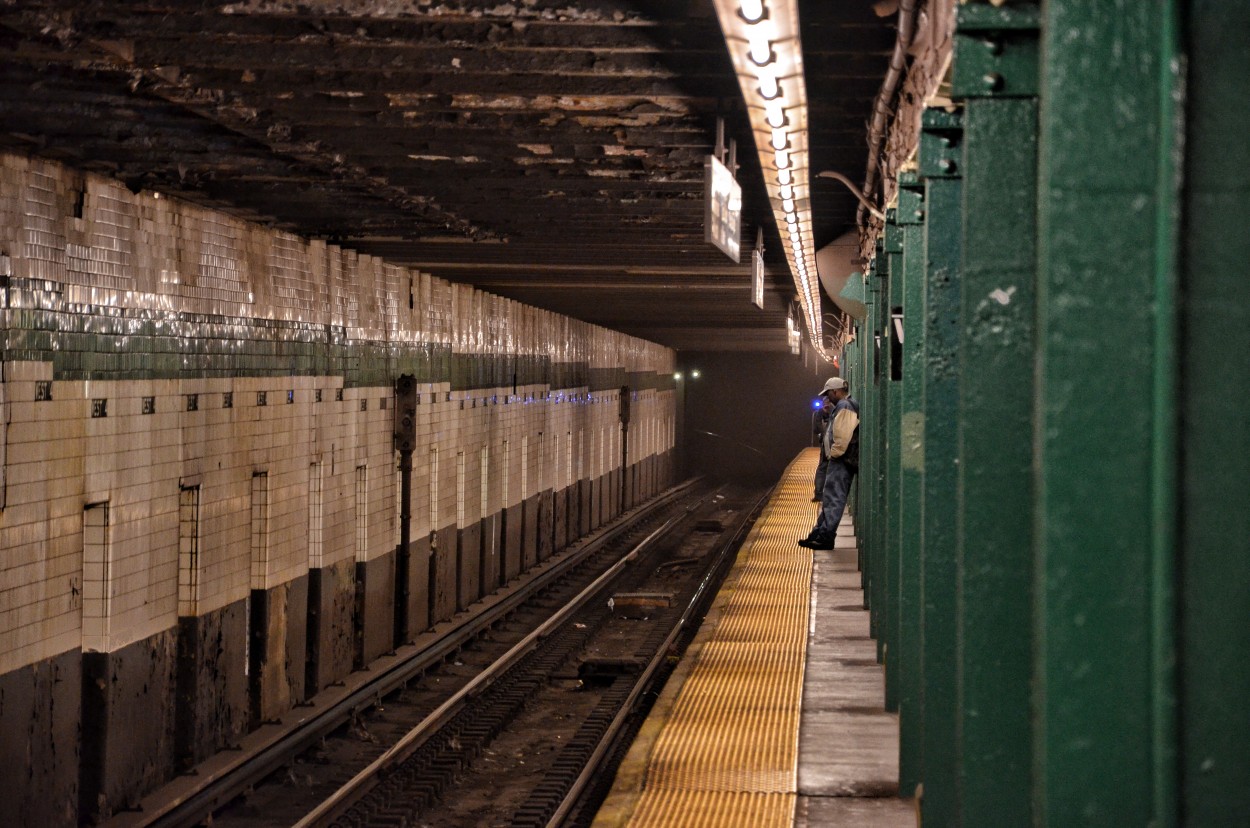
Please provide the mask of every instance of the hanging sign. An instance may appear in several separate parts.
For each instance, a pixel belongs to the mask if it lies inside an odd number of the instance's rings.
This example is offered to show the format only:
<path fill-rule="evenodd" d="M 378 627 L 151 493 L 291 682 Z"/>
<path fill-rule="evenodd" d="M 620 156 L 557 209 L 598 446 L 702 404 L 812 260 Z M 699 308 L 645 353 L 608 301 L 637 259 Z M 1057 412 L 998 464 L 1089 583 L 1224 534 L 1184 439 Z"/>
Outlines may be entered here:
<path fill-rule="evenodd" d="M 752 302 L 760 309 L 764 309 L 764 259 L 761 247 L 757 244 L 752 254 Z"/>
<path fill-rule="evenodd" d="M 736 263 L 740 256 L 740 223 L 742 199 L 740 186 L 729 169 L 713 155 L 708 155 L 705 164 L 705 240 L 718 248 Z"/>

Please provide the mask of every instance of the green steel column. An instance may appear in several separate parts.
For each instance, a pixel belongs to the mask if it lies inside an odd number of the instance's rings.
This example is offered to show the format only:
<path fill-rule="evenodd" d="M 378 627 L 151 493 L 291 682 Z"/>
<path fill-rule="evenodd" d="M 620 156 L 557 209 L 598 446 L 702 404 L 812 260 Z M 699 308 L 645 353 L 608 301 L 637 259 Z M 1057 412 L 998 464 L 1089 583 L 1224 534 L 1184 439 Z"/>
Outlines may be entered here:
<path fill-rule="evenodd" d="M 872 426 L 873 438 L 873 464 L 874 514 L 876 518 L 872 533 L 873 553 L 872 557 L 873 601 L 875 609 L 871 617 L 871 632 L 876 643 L 878 660 L 883 663 L 888 614 L 886 552 L 887 528 L 886 499 L 886 425 L 888 412 L 889 352 L 886 328 L 888 321 L 888 259 L 884 253 L 883 240 L 879 240 L 874 261 L 875 288 L 874 333 L 875 368 L 874 375 L 874 406 Z"/>
<path fill-rule="evenodd" d="M 885 379 L 886 410 L 884 420 L 885 448 L 883 468 L 884 483 L 883 522 L 885 533 L 882 561 L 883 586 L 885 591 L 884 633 L 881 649 L 885 673 L 885 706 L 887 711 L 897 711 L 899 707 L 899 681 L 901 664 L 900 635 L 900 615 L 901 601 L 899 576 L 901 555 L 901 466 L 902 358 L 901 321 L 903 286 L 903 231 L 896 221 L 895 210 L 890 208 L 884 234 L 885 255 L 888 267 L 886 314 L 882 345 L 889 352 L 886 361 L 889 371 Z"/>
<path fill-rule="evenodd" d="M 889 376 L 882 341 L 883 327 L 881 321 L 885 314 L 886 295 L 885 258 L 879 246 L 872 263 L 870 284 L 873 300 L 869 318 L 871 345 L 873 352 L 872 396 L 873 406 L 869 413 L 868 428 L 871 434 L 871 467 L 865 480 L 871 486 L 873 523 L 869 528 L 870 546 L 868 560 L 871 594 L 869 599 L 873 609 L 870 619 L 870 633 L 876 642 L 878 661 L 883 660 L 883 651 L 886 609 L 883 567 L 885 527 L 884 500 L 884 461 L 885 439 L 883 423 L 886 405 L 884 377 Z"/>
<path fill-rule="evenodd" d="M 1176 361 L 1174 343 L 1174 218 L 1177 207 L 1174 154 L 1179 148 L 1174 110 L 1179 74 L 1173 4 L 1167 2 L 1052 0 L 1043 8 L 1039 175 L 1038 412 L 1035 464 L 1037 486 L 1035 601 L 1035 820 L 1044 825 L 1170 825 L 1176 823 L 1172 587 L 1174 572 Z"/>
<path fill-rule="evenodd" d="M 853 483 L 856 494 L 854 517 L 856 542 L 864 609 L 869 609 L 869 597 L 865 544 L 865 535 L 870 499 L 869 487 L 865 484 L 864 468 L 866 460 L 865 443 L 868 427 L 860 426 L 860 473 L 856 475 Z M 866 407 L 870 406 L 870 386 L 868 382 L 868 369 L 869 349 L 866 345 L 865 321 L 855 321 L 854 326 L 854 378 L 852 382 L 852 393 L 860 405 L 861 424 L 867 419 Z M 869 300 L 866 292 L 865 301 Z"/>
<path fill-rule="evenodd" d="M 839 365 L 840 375 L 847 380 L 848 384 L 854 389 L 861 374 L 858 363 L 859 356 L 857 342 L 852 340 L 844 345 Z M 846 513 L 855 517 L 856 535 L 858 531 L 859 514 L 861 502 L 857 475 L 851 482 L 846 509 Z"/>
<path fill-rule="evenodd" d="M 924 218 L 923 186 L 915 172 L 900 173 L 897 218 L 903 233 L 903 364 L 899 450 L 899 517 L 900 533 L 898 557 L 899 599 L 899 648 L 900 794 L 910 797 L 923 777 L 924 698 L 923 689 L 921 587 L 922 557 L 922 494 L 924 459 L 923 383 L 924 369 Z"/>
<path fill-rule="evenodd" d="M 924 796 L 921 805 L 923 822 L 933 825 L 954 825 L 957 819 L 956 798 L 959 753 L 956 747 L 956 613 L 956 545 L 955 502 L 957 462 L 958 360 L 960 294 L 961 176 L 961 119 L 959 115 L 931 109 L 923 114 L 920 144 L 920 174 L 925 180 L 924 270 L 923 439 L 923 568 L 921 574 L 923 648 L 924 756 Z"/>
<path fill-rule="evenodd" d="M 861 579 L 866 607 L 871 608 L 872 528 L 875 522 L 874 489 L 872 482 L 872 451 L 874 435 L 871 425 L 871 418 L 875 403 L 872 377 L 874 350 L 872 325 L 875 296 L 872 271 L 871 267 L 865 269 L 867 317 L 857 324 L 856 334 L 860 347 L 863 365 L 857 391 L 853 388 L 852 393 L 861 403 L 860 448 L 860 471 L 856 481 L 860 492 L 860 508 L 855 516 L 861 565 Z"/>
<path fill-rule="evenodd" d="M 968 5 L 959 8 L 951 96 L 965 100 L 963 152 L 964 217 L 961 284 L 960 385 L 958 400 L 957 566 L 956 653 L 958 695 L 959 813 L 961 825 L 1031 825 L 1031 728 L 1033 521 L 1034 508 L 1032 480 L 1036 293 L 1036 260 L 1038 9 Z"/>
<path fill-rule="evenodd" d="M 866 546 L 866 533 L 865 518 L 870 500 L 870 487 L 865 483 L 864 468 L 865 459 L 864 441 L 868 428 L 864 425 L 866 416 L 863 411 L 863 406 L 871 395 L 870 373 L 871 337 L 866 335 L 866 320 L 859 322 L 856 327 L 859 367 L 856 392 L 861 400 L 860 459 L 860 470 L 856 477 L 856 484 L 860 498 L 856 520 L 857 555 L 861 578 L 861 586 L 863 605 L 865 609 L 869 608 L 869 587 Z"/>
<path fill-rule="evenodd" d="M 865 404 L 861 412 L 861 457 L 860 486 L 866 494 L 866 511 L 863 546 L 863 577 L 865 585 L 865 599 L 872 611 L 869 616 L 870 634 L 879 640 L 876 565 L 879 554 L 876 538 L 880 522 L 878 462 L 879 431 L 877 427 L 877 414 L 880 404 L 879 376 L 880 372 L 877 321 L 879 296 L 876 262 L 874 258 L 866 272 L 868 314 L 861 326 L 868 363 L 868 370 L 865 377 Z"/>
<path fill-rule="evenodd" d="M 862 380 L 862 355 L 859 341 L 857 338 L 845 345 L 844 354 L 844 375 L 848 377 L 848 381 L 853 389 L 857 390 L 857 397 L 862 399 L 863 391 L 858 387 Z M 858 539 L 859 530 L 858 526 L 862 509 L 862 498 L 860 490 L 858 476 L 851 482 L 851 496 L 848 505 L 849 512 L 855 517 L 855 535 Z"/>
<path fill-rule="evenodd" d="M 877 447 L 876 452 L 876 478 L 878 522 L 876 544 L 876 595 L 878 626 L 876 641 L 879 661 L 885 665 L 890 614 L 893 610 L 890 597 L 889 539 L 891 510 L 888 505 L 889 483 L 889 415 L 891 375 L 890 340 L 888 329 L 890 314 L 889 284 L 890 280 L 889 257 L 884 251 L 884 237 L 879 241 L 878 262 L 879 288 L 878 305 L 877 342 L 881 371 L 878 381 L 878 405 L 876 416 Z"/>
<path fill-rule="evenodd" d="M 1241 0 L 1187 0 L 1188 69 L 1185 210 L 1187 230 L 1182 254 L 1182 385 L 1178 406 L 1181 416 L 1181 609 L 1181 802 L 1183 824 L 1197 826 L 1250 826 L 1250 627 L 1250 571 L 1250 419 L 1245 411 L 1250 392 L 1250 284 L 1245 272 L 1250 258 L 1250 225 L 1245 208 L 1250 197 L 1250 109 L 1245 102 L 1245 37 L 1250 28 L 1250 5 Z"/>
<path fill-rule="evenodd" d="M 846 366 L 846 373 L 848 377 L 848 381 L 853 387 L 857 387 L 862 381 L 862 369 L 860 363 L 861 355 L 859 341 L 856 339 L 846 343 L 844 350 L 844 362 Z"/>

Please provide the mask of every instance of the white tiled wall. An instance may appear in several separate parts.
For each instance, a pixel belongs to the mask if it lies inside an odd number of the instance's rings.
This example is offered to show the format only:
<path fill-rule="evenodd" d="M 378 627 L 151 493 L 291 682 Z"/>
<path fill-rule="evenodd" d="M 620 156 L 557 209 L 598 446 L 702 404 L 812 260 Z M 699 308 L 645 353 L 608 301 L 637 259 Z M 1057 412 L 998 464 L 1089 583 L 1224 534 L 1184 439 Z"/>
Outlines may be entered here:
<path fill-rule="evenodd" d="M 345 387 L 343 376 L 194 376 L 86 381 L 54 379 L 51 361 L 4 361 L 0 395 L 4 503 L 0 516 L 0 673 L 81 646 L 113 650 L 175 625 L 180 611 L 204 614 L 301 575 L 310 567 L 354 558 L 360 536 L 368 559 L 392 551 L 397 537 L 397 458 L 393 450 L 390 387 Z M 147 192 L 136 196 L 114 181 L 77 174 L 52 163 L 0 155 L 0 265 L 17 279 L 44 278 L 54 288 L 38 296 L 11 295 L 9 307 L 40 306 L 68 316 L 123 310 L 159 314 L 188 313 L 344 326 L 349 340 L 409 345 L 451 344 L 458 353 L 532 355 L 640 373 L 671 374 L 674 354 L 667 349 L 319 242 L 308 242 Z M 569 474 L 600 474 L 619 466 L 618 393 L 529 385 L 453 392 L 447 381 L 421 383 L 413 483 L 412 536 L 483 517 L 481 456 L 488 456 L 486 512 L 517 504 L 523 496 L 570 484 Z M 665 451 L 672 445 L 672 393 L 641 390 L 633 402 L 629 462 Z M 108 503 L 108 578 L 84 567 L 85 507 Z M 252 478 L 266 474 L 268 501 L 263 566 L 253 568 Z M 367 468 L 363 532 L 357 532 L 356 468 Z M 457 461 L 465 453 L 465 503 L 457 504 Z M 198 487 L 198 521 L 186 507 L 185 487 Z M 51 400 L 36 402 L 36 383 L 53 380 Z M 74 201 L 85 184 L 83 218 L 73 218 Z M 95 399 L 107 400 L 107 417 L 91 417 Z M 185 570 L 192 544 L 198 552 L 194 574 Z"/>

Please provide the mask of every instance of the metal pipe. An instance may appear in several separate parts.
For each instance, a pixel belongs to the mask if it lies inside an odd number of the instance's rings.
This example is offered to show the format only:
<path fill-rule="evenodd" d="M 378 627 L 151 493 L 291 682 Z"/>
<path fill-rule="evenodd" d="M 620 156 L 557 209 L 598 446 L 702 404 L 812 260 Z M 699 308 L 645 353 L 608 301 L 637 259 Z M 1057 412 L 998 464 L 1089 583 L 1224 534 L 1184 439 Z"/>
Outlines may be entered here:
<path fill-rule="evenodd" d="M 403 374 L 395 380 L 392 404 L 394 414 L 393 433 L 394 445 L 400 456 L 400 534 L 396 557 L 395 602 L 393 617 L 393 647 L 398 648 L 409 640 L 409 612 L 411 557 L 411 486 L 413 466 L 412 459 L 416 441 L 416 413 L 417 397 L 415 377 L 411 374 Z"/>
<path fill-rule="evenodd" d="M 399 647 L 408 641 L 411 555 L 411 487 L 413 467 L 412 457 L 414 453 L 410 449 L 400 451 L 400 483 L 401 493 L 399 549 L 396 559 L 396 604 L 394 616 L 394 647 Z"/>
<path fill-rule="evenodd" d="M 869 152 L 863 193 L 871 194 L 877 182 L 879 157 L 887 120 L 890 114 L 890 105 L 894 98 L 905 64 L 907 51 L 910 47 L 913 35 L 915 12 L 918 0 L 900 0 L 896 41 L 888 71 L 874 103 L 874 111 L 868 137 Z M 857 225 L 863 226 L 865 209 L 863 203 L 857 213 Z"/>
<path fill-rule="evenodd" d="M 861 211 L 866 210 L 879 220 L 884 222 L 885 218 L 884 212 L 877 208 L 848 177 L 838 172 L 829 170 L 818 173 L 816 177 L 822 177 L 834 179 L 845 185 L 861 204 Z"/>

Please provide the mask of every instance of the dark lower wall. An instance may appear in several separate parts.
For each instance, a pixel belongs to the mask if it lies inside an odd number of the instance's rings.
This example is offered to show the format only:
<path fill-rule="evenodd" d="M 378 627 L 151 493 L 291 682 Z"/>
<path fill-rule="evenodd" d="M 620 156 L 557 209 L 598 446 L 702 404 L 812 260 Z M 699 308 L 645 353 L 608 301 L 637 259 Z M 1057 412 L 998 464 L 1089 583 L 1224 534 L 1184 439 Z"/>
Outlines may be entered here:
<path fill-rule="evenodd" d="M 176 747 L 175 711 L 168 701 L 174 694 L 180 648 L 178 630 L 170 629 L 110 653 L 84 653 L 82 657 L 82 696 L 81 772 L 79 781 L 80 821 L 91 821 L 107 817 L 119 809 L 135 807 L 145 792 L 172 777 Z"/>
<path fill-rule="evenodd" d="M 703 474 L 716 479 L 739 479 L 773 483 L 799 450 L 811 444 L 812 403 L 827 378 L 838 373 L 831 365 L 805 365 L 799 357 L 784 353 L 715 353 L 681 352 L 677 368 L 683 375 L 678 390 L 679 443 L 685 450 L 685 474 Z M 701 375 L 696 379 L 690 375 L 696 368 Z"/>
<path fill-rule="evenodd" d="M 0 796 L 0 826 L 18 826 L 73 825 L 76 821 L 78 809 L 80 732 L 81 724 L 81 652 L 74 650 L 0 676 L 0 776 L 7 780 L 4 794 Z"/>
<path fill-rule="evenodd" d="M 180 769 L 187 769 L 223 748 L 234 743 L 247 731 L 249 720 L 247 641 L 249 633 L 249 601 L 245 599 L 201 616 L 179 618 L 177 654 L 177 688 L 175 708 L 169 711 L 170 718 L 176 717 L 177 762 Z M 153 691 L 152 701 L 156 702 L 169 697 Z"/>
<path fill-rule="evenodd" d="M 395 553 L 391 552 L 365 562 L 357 562 L 356 567 L 356 641 L 355 668 L 361 669 L 380 656 L 392 651 L 394 646 L 395 588 Z"/>
<path fill-rule="evenodd" d="M 396 585 L 394 552 L 364 563 L 343 560 L 198 617 L 183 617 L 175 627 L 110 653 L 70 652 L 0 676 L 0 764 L 20 796 L 0 796 L 0 825 L 59 825 L 96 822 L 137 804 L 142 796 L 327 687 L 394 647 Z M 545 490 L 510 508 L 464 527 L 448 526 L 411 544 L 407 633 L 409 639 L 492 592 L 619 513 L 623 502 L 647 499 L 672 483 L 672 457 L 668 453 L 647 459 L 625 471 L 581 481 L 559 491 Z"/>
<path fill-rule="evenodd" d="M 271 589 L 252 591 L 250 616 L 251 636 L 249 675 L 249 691 L 251 711 L 250 729 L 277 718 L 305 698 L 309 576 L 303 576 Z"/>
<path fill-rule="evenodd" d="M 406 632 L 399 643 L 408 643 L 430 626 L 430 583 L 429 579 L 430 571 L 429 562 L 431 554 L 430 539 L 428 535 L 410 543 L 408 566 L 408 594 L 407 627 Z"/>
<path fill-rule="evenodd" d="M 459 533 L 453 523 L 435 532 L 430 541 L 430 556 L 428 561 L 430 589 L 429 594 L 431 623 L 446 621 L 455 613 L 458 590 L 458 551 Z"/>
<path fill-rule="evenodd" d="M 354 649 L 355 561 L 343 560 L 325 567 L 312 569 L 309 573 L 309 620 L 306 626 L 308 638 L 306 664 L 305 692 L 308 698 L 346 676 L 352 670 Z"/>
<path fill-rule="evenodd" d="M 505 584 L 521 574 L 525 557 L 523 546 L 525 523 L 525 512 L 534 510 L 529 507 L 529 502 L 536 502 L 538 496 L 533 496 L 526 502 L 504 509 L 501 514 L 501 548 L 502 564 L 501 579 Z"/>

